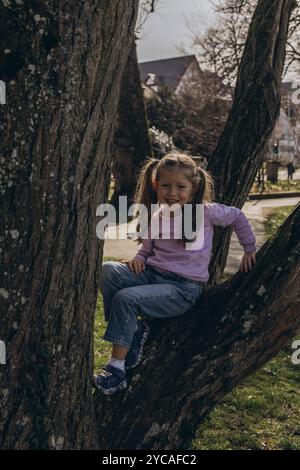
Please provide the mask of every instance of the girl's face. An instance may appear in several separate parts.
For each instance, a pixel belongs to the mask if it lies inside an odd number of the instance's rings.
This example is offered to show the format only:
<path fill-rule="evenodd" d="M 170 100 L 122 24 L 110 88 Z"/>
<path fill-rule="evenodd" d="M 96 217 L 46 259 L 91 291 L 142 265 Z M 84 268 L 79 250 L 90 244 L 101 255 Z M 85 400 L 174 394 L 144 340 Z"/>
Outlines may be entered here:
<path fill-rule="evenodd" d="M 184 170 L 160 170 L 160 177 L 159 181 L 155 181 L 154 188 L 157 194 L 158 202 L 162 204 L 166 204 L 170 206 L 177 203 L 182 206 L 190 202 L 193 194 L 193 185 L 190 180 L 186 176 Z"/>

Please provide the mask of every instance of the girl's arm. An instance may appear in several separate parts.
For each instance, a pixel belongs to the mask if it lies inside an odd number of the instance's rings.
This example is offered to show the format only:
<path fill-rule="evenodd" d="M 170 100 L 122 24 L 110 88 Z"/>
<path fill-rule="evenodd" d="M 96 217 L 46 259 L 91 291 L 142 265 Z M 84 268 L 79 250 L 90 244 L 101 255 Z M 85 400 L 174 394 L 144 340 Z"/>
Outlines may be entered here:
<path fill-rule="evenodd" d="M 239 209 L 233 206 L 228 206 L 223 204 L 215 203 L 211 203 L 213 204 L 208 204 L 211 221 L 213 225 L 219 225 L 225 227 L 232 227 L 237 236 L 240 243 L 243 247 L 245 254 L 251 254 L 256 252 L 256 238 L 251 226 L 247 218 L 243 212 Z"/>
<path fill-rule="evenodd" d="M 244 253 L 239 269 L 239 270 L 243 272 L 247 272 L 251 270 L 253 266 L 256 262 L 256 256 L 255 252 L 251 252 L 253 253 Z"/>
<path fill-rule="evenodd" d="M 153 254 L 153 248 L 154 240 L 152 239 L 144 239 L 142 242 L 142 246 L 133 259 L 138 260 L 145 262 L 148 257 Z"/>
<path fill-rule="evenodd" d="M 142 242 L 142 246 L 140 250 L 138 252 L 132 259 L 128 260 L 122 260 L 121 262 L 126 264 L 132 272 L 133 272 L 137 275 L 138 275 L 144 270 L 145 266 L 146 259 L 152 254 L 153 247 L 153 243 L 154 243 L 152 239 L 144 239 Z"/>

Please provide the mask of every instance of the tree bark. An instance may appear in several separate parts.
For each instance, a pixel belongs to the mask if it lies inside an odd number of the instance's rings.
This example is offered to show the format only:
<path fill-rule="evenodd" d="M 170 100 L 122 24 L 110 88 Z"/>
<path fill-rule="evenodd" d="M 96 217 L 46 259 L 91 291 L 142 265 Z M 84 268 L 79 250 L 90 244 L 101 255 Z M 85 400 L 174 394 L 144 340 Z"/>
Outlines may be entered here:
<path fill-rule="evenodd" d="M 129 378 L 130 387 L 110 398 L 96 392 L 94 402 L 101 445 L 105 449 L 175 449 L 188 447 L 199 424 L 216 403 L 241 380 L 270 360 L 296 332 L 300 324 L 299 312 L 300 250 L 299 230 L 300 224 L 300 207 L 298 206 L 272 241 L 268 241 L 259 252 L 255 268 L 248 274 L 237 273 L 227 284 L 212 287 L 200 297 L 198 304 L 186 315 L 171 320 L 150 321 L 151 335 L 146 344 L 143 363 Z M 239 73 L 233 108 L 210 167 L 217 181 L 218 200 L 241 207 L 247 196 L 259 166 L 264 146 L 275 124 L 279 109 L 281 76 L 284 60 L 287 31 L 293 0 L 260 0 L 254 15 Z M 213 282 L 222 269 L 228 253 L 222 255 L 220 234 L 216 236 L 217 241 L 212 267 Z M 229 234 L 226 234 L 225 245 L 225 252 L 229 241 Z"/>
<path fill-rule="evenodd" d="M 135 43 L 133 43 L 127 62 L 122 80 L 118 110 L 118 121 L 114 141 L 112 172 L 115 182 L 114 193 L 110 202 L 117 208 L 119 195 L 127 196 L 129 205 L 133 203 L 135 189 L 137 181 L 137 173 L 140 166 L 148 156 L 152 156 L 152 151 L 149 137 L 143 93 L 138 65 L 136 49 Z"/>
<path fill-rule="evenodd" d="M 2 18 L 0 76 L 6 82 L 7 105 L 1 105 L 1 125 L 2 143 L 0 203 L 1 209 L 0 293 L 1 309 L 0 339 L 6 342 L 8 364 L 0 366 L 1 381 L 0 408 L 0 442 L 3 449 L 65 449 L 98 448 L 98 442 L 93 411 L 91 377 L 93 372 L 93 327 L 103 244 L 96 236 L 96 207 L 107 199 L 109 185 L 111 149 L 114 133 L 120 82 L 132 42 L 139 0 L 86 1 L 79 2 L 44 0 L 39 2 L 2 2 L 0 8 Z"/>

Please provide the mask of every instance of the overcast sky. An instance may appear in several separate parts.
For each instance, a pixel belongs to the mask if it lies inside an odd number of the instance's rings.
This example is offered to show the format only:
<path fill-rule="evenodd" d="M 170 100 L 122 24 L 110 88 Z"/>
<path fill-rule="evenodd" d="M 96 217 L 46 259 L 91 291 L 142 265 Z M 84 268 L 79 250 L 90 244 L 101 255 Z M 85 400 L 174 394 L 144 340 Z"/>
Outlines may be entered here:
<path fill-rule="evenodd" d="M 186 18 L 193 19 L 197 18 L 200 12 L 208 21 L 212 21 L 213 13 L 209 0 L 159 0 L 155 13 L 150 13 L 146 22 L 140 35 L 141 39 L 137 40 L 138 48 L 138 56 L 140 62 L 166 58 L 182 55 L 175 47 L 183 43 L 187 45 L 191 42 L 191 32 L 187 23 Z"/>
<path fill-rule="evenodd" d="M 139 39 L 137 42 L 137 47 L 139 62 L 168 58 L 183 55 L 183 52 L 177 49 L 181 44 L 185 44 L 187 53 L 193 53 L 197 52 L 188 48 L 191 43 L 192 34 L 186 20 L 188 19 L 198 31 L 205 31 L 205 25 L 212 24 L 214 19 L 214 12 L 211 4 L 209 0 L 158 0 L 156 11 L 148 15 L 148 17 L 143 29 L 139 34 Z M 292 80 L 300 76 L 295 73 L 289 72 L 283 80 Z"/>

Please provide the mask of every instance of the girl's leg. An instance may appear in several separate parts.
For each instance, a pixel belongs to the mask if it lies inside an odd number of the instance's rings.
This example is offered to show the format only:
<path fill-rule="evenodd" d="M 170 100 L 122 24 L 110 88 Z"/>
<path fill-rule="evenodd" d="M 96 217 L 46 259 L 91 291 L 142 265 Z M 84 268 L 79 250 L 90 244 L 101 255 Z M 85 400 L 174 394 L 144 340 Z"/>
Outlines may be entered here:
<path fill-rule="evenodd" d="M 115 293 L 111 301 L 109 321 L 108 326 L 103 338 L 104 339 L 113 343 L 113 355 L 116 350 L 124 359 L 119 360 L 112 356 L 107 366 L 101 371 L 99 376 L 94 377 L 95 386 L 100 389 L 103 393 L 108 394 L 114 393 L 115 391 L 124 389 L 127 385 L 125 370 L 125 358 L 132 341 L 135 330 L 137 314 L 140 314 L 156 318 L 169 318 L 181 315 L 193 306 L 201 292 L 202 285 L 192 284 L 183 284 L 179 281 L 172 281 L 169 283 L 156 284 L 148 285 L 142 285 L 124 288 Z"/>
<path fill-rule="evenodd" d="M 172 318 L 183 314 L 194 305 L 201 291 L 201 285 L 197 284 L 183 284 L 178 281 L 172 281 L 172 283 L 145 285 L 126 288 L 122 289 L 114 295 L 111 304 L 110 316 L 108 326 L 104 335 L 103 339 L 121 347 L 130 349 L 136 326 L 136 322 L 138 314 L 154 318 Z"/>
<path fill-rule="evenodd" d="M 146 269 L 138 276 L 131 272 L 126 264 L 114 262 L 108 262 L 103 264 L 102 269 L 102 273 L 100 287 L 103 297 L 105 318 L 108 322 L 108 329 L 112 321 L 111 314 L 111 306 L 116 296 L 128 286 L 134 286 L 138 285 L 149 284 L 152 273 L 147 273 Z M 117 330 L 113 342 L 112 355 L 106 367 L 101 371 L 99 375 L 94 377 L 94 385 L 106 394 L 111 394 L 118 390 L 121 390 L 127 386 L 125 370 L 125 358 L 130 348 L 130 344 L 118 337 Z M 123 321 L 127 322 L 126 313 L 123 318 Z M 135 331 L 135 327 L 132 323 L 133 335 Z M 114 331 L 114 325 L 111 329 Z"/>
<path fill-rule="evenodd" d="M 132 273 L 126 264 L 118 262 L 110 261 L 103 263 L 100 284 L 100 288 L 103 298 L 105 320 L 109 321 L 110 316 L 111 304 L 114 295 L 122 289 L 127 287 L 148 284 L 151 279 L 151 273 L 146 274 L 147 270 L 146 270 L 139 275 Z M 117 343 L 118 344 L 113 344 L 111 358 L 124 361 L 129 350 L 129 347 L 125 347 Z"/>
<path fill-rule="evenodd" d="M 124 361 L 129 350 L 128 348 L 125 348 L 116 344 L 113 344 L 111 356 L 116 359 Z"/>
<path fill-rule="evenodd" d="M 118 262 L 110 261 L 103 263 L 100 281 L 100 288 L 103 298 L 105 320 L 108 321 L 110 315 L 111 303 L 114 296 L 117 292 L 124 288 L 148 284 L 150 283 L 150 276 L 147 272 L 146 268 L 141 274 L 137 275 L 131 272 L 126 264 Z"/>

